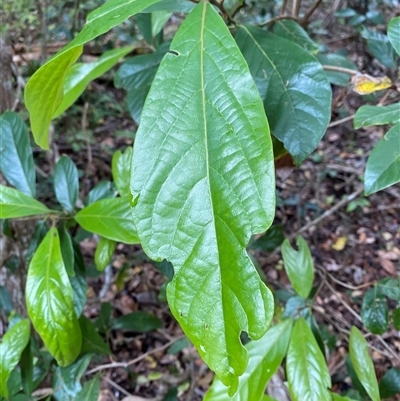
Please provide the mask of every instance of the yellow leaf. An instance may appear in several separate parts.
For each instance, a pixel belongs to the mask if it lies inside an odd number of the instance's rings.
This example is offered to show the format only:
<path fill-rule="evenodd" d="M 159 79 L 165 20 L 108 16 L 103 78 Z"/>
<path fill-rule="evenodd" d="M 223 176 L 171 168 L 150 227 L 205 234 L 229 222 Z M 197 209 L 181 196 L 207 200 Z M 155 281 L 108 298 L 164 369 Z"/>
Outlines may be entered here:
<path fill-rule="evenodd" d="M 353 76 L 352 81 L 353 87 L 353 91 L 359 94 L 364 95 L 372 93 L 381 90 L 388 89 L 393 85 L 391 81 L 387 76 L 379 77 L 373 77 L 369 75 L 365 74 L 357 74 Z"/>
<path fill-rule="evenodd" d="M 332 250 L 333 249 L 337 251 L 341 251 L 345 248 L 347 241 L 347 237 L 343 236 L 341 237 L 339 237 L 332 246 Z"/>

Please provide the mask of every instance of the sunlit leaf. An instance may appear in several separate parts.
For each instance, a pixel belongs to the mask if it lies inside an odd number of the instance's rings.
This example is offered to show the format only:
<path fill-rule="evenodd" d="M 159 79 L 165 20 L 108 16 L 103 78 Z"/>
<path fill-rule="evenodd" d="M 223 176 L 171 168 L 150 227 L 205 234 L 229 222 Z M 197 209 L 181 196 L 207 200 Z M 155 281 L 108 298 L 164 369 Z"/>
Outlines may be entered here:
<path fill-rule="evenodd" d="M 123 196 L 130 196 L 130 179 L 131 167 L 132 151 L 132 147 L 127 147 L 123 153 L 119 150 L 114 153 L 112 160 L 112 173 L 114 181 L 120 195 Z"/>
<path fill-rule="evenodd" d="M 102 271 L 105 269 L 110 262 L 116 246 L 116 242 L 107 238 L 101 237 L 97 245 L 95 255 L 95 262 L 97 270 Z"/>

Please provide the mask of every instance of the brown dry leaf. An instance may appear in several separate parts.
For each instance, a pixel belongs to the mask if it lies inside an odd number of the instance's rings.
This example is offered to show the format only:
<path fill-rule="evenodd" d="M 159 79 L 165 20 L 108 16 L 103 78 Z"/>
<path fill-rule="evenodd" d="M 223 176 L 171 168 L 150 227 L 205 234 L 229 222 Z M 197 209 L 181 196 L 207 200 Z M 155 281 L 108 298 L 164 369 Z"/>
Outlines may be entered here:
<path fill-rule="evenodd" d="M 391 260 L 387 259 L 382 259 L 380 260 L 382 268 L 390 275 L 395 275 L 396 271 L 394 263 Z"/>
<path fill-rule="evenodd" d="M 333 249 L 337 251 L 342 251 L 345 247 L 347 243 L 347 237 L 345 236 L 341 236 L 340 238 L 339 236 L 332 246 L 332 250 Z"/>
<path fill-rule="evenodd" d="M 353 76 L 352 81 L 353 87 L 353 91 L 361 95 L 365 95 L 373 93 L 380 90 L 388 89 L 393 85 L 390 79 L 386 76 L 376 78 L 371 76 L 367 74 L 357 74 Z"/>

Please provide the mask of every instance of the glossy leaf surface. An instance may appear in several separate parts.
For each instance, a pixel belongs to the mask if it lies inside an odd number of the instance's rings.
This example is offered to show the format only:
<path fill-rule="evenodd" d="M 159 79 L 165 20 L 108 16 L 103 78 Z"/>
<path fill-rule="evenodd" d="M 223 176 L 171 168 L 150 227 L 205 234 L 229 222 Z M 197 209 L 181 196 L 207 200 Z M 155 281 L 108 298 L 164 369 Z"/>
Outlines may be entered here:
<path fill-rule="evenodd" d="M 50 123 L 63 100 L 64 84 L 68 71 L 82 53 L 83 45 L 118 25 L 133 15 L 156 3 L 161 0 L 110 0 L 89 14 L 85 25 L 80 33 L 64 48 L 38 70 L 29 80 L 25 89 L 25 104 L 30 114 L 31 124 L 31 129 L 37 144 L 44 149 L 49 149 L 48 137 Z"/>
<path fill-rule="evenodd" d="M 65 78 L 64 87 L 63 99 L 61 103 L 53 116 L 55 118 L 62 114 L 66 110 L 75 102 L 84 91 L 90 82 L 101 76 L 113 67 L 120 59 L 133 50 L 133 46 L 130 46 L 111 50 L 101 55 L 96 61 L 85 63 L 77 63 L 70 68 Z"/>
<path fill-rule="evenodd" d="M 380 401 L 380 397 L 378 385 L 374 369 L 373 363 L 369 354 L 368 344 L 363 335 L 354 325 L 351 329 L 349 344 L 349 352 L 351 361 L 357 376 L 366 391 L 373 401 Z"/>
<path fill-rule="evenodd" d="M 366 127 L 374 125 L 393 124 L 400 122 L 400 103 L 390 105 L 386 106 L 373 106 L 365 105 L 360 107 L 357 111 L 354 118 L 354 128 Z"/>
<path fill-rule="evenodd" d="M 239 26 L 235 38 L 248 64 L 257 85 L 262 98 L 272 134 L 282 142 L 297 164 L 301 163 L 317 146 L 325 132 L 331 116 L 331 89 L 321 65 L 316 59 L 305 50 L 293 43 L 253 26 Z"/>
<path fill-rule="evenodd" d="M 175 275 L 167 290 L 168 301 L 173 314 L 204 360 L 233 394 L 238 384 L 238 377 L 246 368 L 248 357 L 239 337 L 241 331 L 246 331 L 254 339 L 259 339 L 266 331 L 273 314 L 273 301 L 270 291 L 261 281 L 246 252 L 246 246 L 252 234 L 264 232 L 270 226 L 274 212 L 274 180 L 272 147 L 267 122 L 257 90 L 242 56 L 224 22 L 210 5 L 202 2 L 194 9 L 181 26 L 159 68 L 146 101 L 134 148 L 131 188 L 134 195 L 133 212 L 135 222 L 144 251 L 157 262 L 167 258 L 174 265 Z"/>
<path fill-rule="evenodd" d="M 331 380 L 328 368 L 325 359 L 311 330 L 303 318 L 299 318 L 295 323 L 291 336 L 286 363 L 286 370 L 290 393 L 293 401 L 301 401 L 305 400 L 312 401 L 331 401 L 331 395 L 328 390 L 331 386 Z"/>
<path fill-rule="evenodd" d="M 86 207 L 76 214 L 75 219 L 84 229 L 114 241 L 130 244 L 135 244 L 139 243 L 135 226 L 132 219 L 131 209 L 128 198 L 113 198 L 100 200 Z"/>
<path fill-rule="evenodd" d="M 54 177 L 54 188 L 57 199 L 66 211 L 71 212 L 74 210 L 75 204 L 78 198 L 79 182 L 78 171 L 73 161 L 67 156 L 62 156 L 57 163 L 55 168 Z"/>
<path fill-rule="evenodd" d="M 364 326 L 370 331 L 375 334 L 382 334 L 388 329 L 389 321 L 389 314 L 387 302 L 386 298 L 379 289 L 376 285 L 375 287 L 367 291 L 364 296 L 361 311 L 361 316 Z"/>
<path fill-rule="evenodd" d="M 97 245 L 95 253 L 95 262 L 97 270 L 102 271 L 105 269 L 110 262 L 116 246 L 116 242 L 107 238 L 101 237 Z"/>
<path fill-rule="evenodd" d="M 366 195 L 369 195 L 380 190 L 388 187 L 400 181 L 400 121 L 388 131 L 384 137 L 375 146 L 371 152 L 367 162 L 364 181 L 365 191 Z"/>
<path fill-rule="evenodd" d="M 7 111 L 0 116 L 0 170 L 3 174 L 9 183 L 17 189 L 29 196 L 35 197 L 36 191 L 36 177 L 31 145 L 30 144 L 28 128 L 19 115 L 13 112 Z"/>
<path fill-rule="evenodd" d="M 30 335 L 30 325 L 28 320 L 24 319 L 7 330 L 7 331 L 3 336 L 0 345 L 0 395 L 8 399 L 8 393 L 7 382 L 13 370 L 20 361 L 21 355 L 29 341 Z"/>
<path fill-rule="evenodd" d="M 120 195 L 126 197 L 130 196 L 130 175 L 131 171 L 132 147 L 127 147 L 123 153 L 119 150 L 114 153 L 112 160 L 112 173 L 114 181 Z"/>
<path fill-rule="evenodd" d="M 50 353 L 54 356 L 60 366 L 66 366 L 72 363 L 79 354 L 81 346 L 81 334 L 79 324 L 74 309 L 72 288 L 66 271 L 62 257 L 58 232 L 56 228 L 51 228 L 33 256 L 28 271 L 26 289 L 26 303 L 29 316 L 37 332 L 38 332 Z"/>
<path fill-rule="evenodd" d="M 46 206 L 29 196 L 24 193 L 17 190 L 13 188 L 2 185 L 0 185 L 0 219 L 23 217 L 37 215 L 49 214 L 51 212 Z"/>
<path fill-rule="evenodd" d="M 388 37 L 393 47 L 399 56 L 400 54 L 400 16 L 398 17 L 392 18 L 388 26 Z"/>
<path fill-rule="evenodd" d="M 307 298 L 312 288 L 314 277 L 314 266 L 311 253 L 306 241 L 299 235 L 296 239 L 297 250 L 292 247 L 289 240 L 287 239 L 283 242 L 281 250 L 286 271 L 295 291 L 303 298 Z"/>
<path fill-rule="evenodd" d="M 286 353 L 290 337 L 292 325 L 292 320 L 288 320 L 270 328 L 264 336 L 260 340 L 249 342 L 246 346 L 249 353 L 249 363 L 244 374 L 239 379 L 238 391 L 232 398 L 228 394 L 228 390 L 216 377 L 209 390 L 204 397 L 204 401 L 259 401 L 264 393 L 266 385 L 270 379 L 275 373 L 281 364 Z"/>

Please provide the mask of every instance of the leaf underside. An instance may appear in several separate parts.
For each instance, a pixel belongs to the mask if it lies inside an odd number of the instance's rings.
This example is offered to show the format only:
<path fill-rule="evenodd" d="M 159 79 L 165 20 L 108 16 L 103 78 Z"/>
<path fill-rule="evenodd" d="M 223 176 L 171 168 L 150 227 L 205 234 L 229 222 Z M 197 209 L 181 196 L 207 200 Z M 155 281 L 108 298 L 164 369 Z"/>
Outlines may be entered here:
<path fill-rule="evenodd" d="M 171 44 L 171 52 L 167 53 L 160 66 L 145 104 L 134 148 L 131 188 L 134 198 L 133 216 L 144 251 L 154 260 L 170 259 L 175 269 L 174 278 L 167 288 L 167 296 L 172 312 L 205 361 L 232 393 L 237 389 L 238 376 L 244 372 L 248 359 L 247 352 L 240 341 L 240 333 L 245 330 L 254 339 L 258 339 L 266 332 L 273 313 L 273 301 L 270 291 L 261 281 L 246 252 L 246 246 L 252 234 L 265 231 L 271 224 L 274 212 L 274 179 L 272 146 L 267 122 L 260 97 L 243 58 L 223 21 L 209 4 L 200 3 L 190 14 L 180 28 Z"/>

